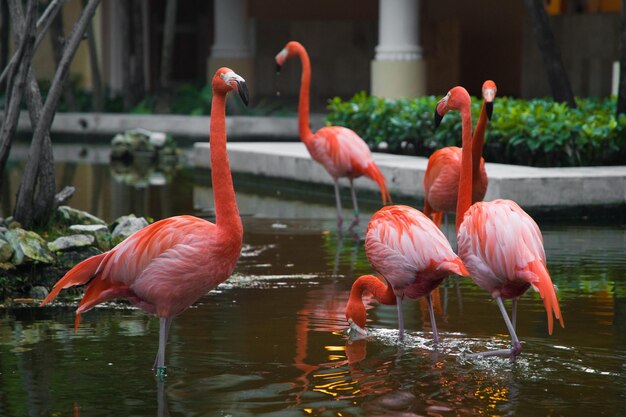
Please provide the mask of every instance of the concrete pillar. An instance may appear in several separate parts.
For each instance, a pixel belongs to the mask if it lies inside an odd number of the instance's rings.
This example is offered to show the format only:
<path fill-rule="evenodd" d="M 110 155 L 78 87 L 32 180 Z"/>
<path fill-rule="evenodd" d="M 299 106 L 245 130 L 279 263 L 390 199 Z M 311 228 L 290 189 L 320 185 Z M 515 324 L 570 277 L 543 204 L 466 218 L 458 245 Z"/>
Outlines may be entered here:
<path fill-rule="evenodd" d="M 375 58 L 371 64 L 371 89 L 372 95 L 388 98 L 398 98 L 402 97 L 411 98 L 424 95 L 426 90 L 425 85 L 426 66 L 422 58 L 422 52 L 419 42 L 419 0 L 379 0 L 379 43 L 375 50 Z"/>
<path fill-rule="evenodd" d="M 224 66 L 228 67 L 246 79 L 248 86 L 251 90 L 254 85 L 253 76 L 254 63 L 252 51 L 250 47 L 250 38 L 248 28 L 248 17 L 246 0 L 214 0 L 214 39 L 207 67 L 208 72 L 207 76 L 210 81 L 216 70 Z"/>

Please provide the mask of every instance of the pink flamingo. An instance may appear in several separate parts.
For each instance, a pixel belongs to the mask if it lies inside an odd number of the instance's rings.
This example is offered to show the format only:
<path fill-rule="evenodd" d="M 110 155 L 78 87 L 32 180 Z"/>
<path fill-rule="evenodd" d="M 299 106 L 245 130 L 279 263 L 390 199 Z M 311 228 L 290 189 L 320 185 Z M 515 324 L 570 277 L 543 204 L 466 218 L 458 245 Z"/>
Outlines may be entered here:
<path fill-rule="evenodd" d="M 359 213 L 355 191 L 353 185 L 353 180 L 361 176 L 365 176 L 373 180 L 380 189 L 383 205 L 391 201 L 385 178 L 373 160 L 370 150 L 365 142 L 353 131 L 347 128 L 338 126 L 327 126 L 320 129 L 314 134 L 310 129 L 309 120 L 309 95 L 311 76 L 311 69 L 309 57 L 305 49 L 299 42 L 291 41 L 275 56 L 278 72 L 286 60 L 296 56 L 300 58 L 302 69 L 301 84 L 299 100 L 298 121 L 300 137 L 313 159 L 322 165 L 333 179 L 334 183 L 338 220 L 340 226 L 343 221 L 339 189 L 338 179 L 345 176 L 349 181 L 355 217 L 350 227 L 359 223 Z"/>
<path fill-rule="evenodd" d="M 248 104 L 248 91 L 244 79 L 228 68 L 219 68 L 212 79 L 213 94 L 210 124 L 210 143 L 212 171 L 212 183 L 215 201 L 216 224 L 188 215 L 176 216 L 158 221 L 138 231 L 108 252 L 94 256 L 78 264 L 56 283 L 50 294 L 41 302 L 42 306 L 55 298 L 62 289 L 76 285 L 89 284 L 76 312 L 75 330 L 80 322 L 80 314 L 103 302 L 117 298 L 126 298 L 137 307 L 160 318 L 159 345 L 155 363 L 157 376 L 165 376 L 165 350 L 170 326 L 174 317 L 180 314 L 198 299 L 224 281 L 232 274 L 241 251 L 243 229 L 236 202 L 226 148 L 225 102 L 227 93 L 232 90 L 237 91 L 244 102 Z"/>
<path fill-rule="evenodd" d="M 346 318 L 352 330 L 361 335 L 365 336 L 366 311 L 362 299 L 363 292 L 368 291 L 381 303 L 391 305 L 396 303 L 400 339 L 404 338 L 404 327 L 401 303 L 405 296 L 412 299 L 427 296 L 434 343 L 438 343 L 439 339 L 436 326 L 431 293 L 450 274 L 469 275 L 461 260 L 453 251 L 448 241 L 436 225 L 420 211 L 410 207 L 401 205 L 394 205 L 382 208 L 374 214 L 367 227 L 365 246 L 366 254 L 372 266 L 383 278 L 385 282 L 372 275 L 361 276 L 353 284 L 346 309 Z"/>
<path fill-rule="evenodd" d="M 461 166 L 461 148 L 454 146 L 448 146 L 435 151 L 429 158 L 424 180 L 425 199 L 424 204 L 424 214 L 431 216 L 436 225 L 440 226 L 444 213 L 456 211 L 458 189 Z M 472 144 L 472 161 L 473 173 L 472 202 L 482 201 L 486 193 L 488 180 L 482 155 L 486 127 L 493 110 L 493 103 L 497 90 L 496 84 L 491 80 L 483 82 L 482 93 L 484 99 L 478 122 L 473 135 Z"/>
<path fill-rule="evenodd" d="M 456 212 L 457 241 L 459 254 L 475 283 L 490 293 L 496 300 L 512 339 L 512 348 L 479 354 L 486 356 L 508 353 L 513 361 L 521 352 L 522 347 L 515 331 L 515 322 L 518 298 L 531 286 L 540 293 L 547 314 L 549 335 L 553 333 L 553 314 L 564 327 L 556 292 L 546 266 L 546 259 L 541 232 L 534 220 L 513 201 L 500 199 L 490 202 L 478 202 L 472 205 L 472 166 L 470 96 L 463 87 L 454 87 L 439 102 L 435 110 L 435 127 L 449 110 L 460 110 L 462 119 L 462 158 Z M 512 321 L 509 317 L 503 303 L 503 299 L 513 299 Z"/>

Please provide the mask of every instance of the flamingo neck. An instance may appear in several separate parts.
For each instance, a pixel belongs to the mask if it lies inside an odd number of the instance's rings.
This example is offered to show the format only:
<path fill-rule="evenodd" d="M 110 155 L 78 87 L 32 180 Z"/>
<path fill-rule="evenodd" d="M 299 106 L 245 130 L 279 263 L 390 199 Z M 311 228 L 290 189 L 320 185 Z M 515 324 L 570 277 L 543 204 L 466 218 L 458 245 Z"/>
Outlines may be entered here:
<path fill-rule="evenodd" d="M 216 215 L 216 225 L 220 228 L 228 230 L 229 234 L 234 237 L 238 236 L 240 241 L 243 234 L 241 220 L 236 201 L 226 146 L 226 131 L 225 108 L 226 97 L 225 93 L 215 92 L 212 99 L 212 104 L 210 120 L 210 151 L 212 184 L 214 195 L 214 200 Z"/>
<path fill-rule="evenodd" d="M 480 162 L 482 155 L 485 138 L 485 133 L 488 120 L 486 108 L 486 101 L 483 101 L 483 103 L 477 124 L 474 131 L 472 142 L 472 177 L 475 182 L 479 178 Z"/>
<path fill-rule="evenodd" d="M 298 127 L 301 140 L 306 144 L 313 135 L 310 129 L 309 115 L 310 111 L 310 93 L 311 71 L 311 67 L 308 54 L 303 47 L 299 47 L 297 53 L 300 59 L 302 68 L 301 79 L 301 83 L 299 96 L 298 117 Z"/>
<path fill-rule="evenodd" d="M 462 121 L 462 155 L 457 204 L 456 213 L 456 226 L 457 232 L 462 222 L 464 215 L 471 205 L 472 201 L 472 123 L 469 103 L 467 103 L 460 109 Z"/>
<path fill-rule="evenodd" d="M 350 294 L 350 301 L 357 300 L 361 303 L 362 296 L 365 291 L 367 291 L 371 293 L 377 301 L 383 304 L 392 305 L 396 304 L 396 297 L 394 292 L 392 286 L 385 283 L 378 278 L 372 275 L 366 275 L 358 278 L 353 285 Z"/>

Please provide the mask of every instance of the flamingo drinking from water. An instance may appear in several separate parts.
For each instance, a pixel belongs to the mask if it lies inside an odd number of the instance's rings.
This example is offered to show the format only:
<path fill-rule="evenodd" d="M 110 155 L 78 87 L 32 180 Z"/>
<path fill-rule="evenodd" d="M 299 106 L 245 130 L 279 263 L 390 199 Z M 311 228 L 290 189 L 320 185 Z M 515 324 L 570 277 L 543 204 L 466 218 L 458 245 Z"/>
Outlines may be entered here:
<path fill-rule="evenodd" d="M 443 214 L 456 211 L 458 189 L 461 166 L 461 148 L 454 146 L 449 146 L 437 150 L 430 156 L 424 178 L 424 191 L 425 195 L 424 212 L 427 216 L 432 216 L 434 222 L 440 227 Z M 491 117 L 497 89 L 496 85 L 491 79 L 483 82 L 482 93 L 484 100 L 472 140 L 472 202 L 482 201 L 486 193 L 488 180 L 482 155 L 486 126 Z"/>
<path fill-rule="evenodd" d="M 381 304 L 397 304 L 398 323 L 400 340 L 404 335 L 404 327 L 401 303 L 405 296 L 413 299 L 426 296 L 428 301 L 434 343 L 439 342 L 435 320 L 431 292 L 450 274 L 469 275 L 461 260 L 453 251 L 448 241 L 438 227 L 420 211 L 410 207 L 401 205 L 394 205 L 382 208 L 374 214 L 367 227 L 365 246 L 366 254 L 373 268 L 381 275 L 383 280 L 371 275 L 360 276 L 353 284 L 346 309 L 346 317 L 352 330 L 365 336 L 366 312 L 362 299 L 364 291 L 370 292 Z"/>
<path fill-rule="evenodd" d="M 216 220 L 215 224 L 196 217 L 185 215 L 167 218 L 154 223 L 136 232 L 110 251 L 90 258 L 78 264 L 56 283 L 52 291 L 43 301 L 43 305 L 53 300 L 62 289 L 76 285 L 89 284 L 76 312 L 75 330 L 79 323 L 81 314 L 103 302 L 117 298 L 126 298 L 134 305 L 149 313 L 155 314 L 160 319 L 159 346 L 155 365 L 158 377 L 165 375 L 165 350 L 170 326 L 174 317 L 180 314 L 198 299 L 224 281 L 232 274 L 241 251 L 243 230 L 235 197 L 226 148 L 225 109 L 226 96 L 229 91 L 236 90 L 244 102 L 248 104 L 248 91 L 244 79 L 228 68 L 219 68 L 212 79 L 213 94 L 210 124 L 210 148 L 212 184 L 214 192 Z"/>
<path fill-rule="evenodd" d="M 539 228 L 533 219 L 513 201 L 501 199 L 489 202 L 478 202 L 472 205 L 472 168 L 471 131 L 470 96 L 463 87 L 454 87 L 439 102 L 435 110 L 435 126 L 439 124 L 444 115 L 450 110 L 457 110 L 461 112 L 462 122 L 462 158 L 456 211 L 457 215 L 456 220 L 458 252 L 474 282 L 487 291 L 495 298 L 512 339 L 512 349 L 484 353 L 480 355 L 509 354 L 512 360 L 521 353 L 522 347 L 515 331 L 516 301 L 531 286 L 540 293 L 547 315 L 549 335 L 553 329 L 553 314 L 564 325 L 556 292 L 547 269 L 542 235 Z M 503 303 L 503 299 L 513 299 L 513 320 L 510 319 Z"/>
<path fill-rule="evenodd" d="M 278 71 L 286 60 L 296 56 L 300 58 L 302 69 L 298 114 L 298 123 L 300 137 L 313 159 L 322 165 L 333 179 L 334 182 L 338 220 L 340 226 L 343 220 L 341 212 L 341 205 L 338 179 L 344 177 L 349 180 L 355 216 L 351 226 L 358 224 L 359 220 L 359 212 L 353 180 L 361 176 L 366 176 L 375 182 L 380 189 L 383 205 L 391 201 L 385 178 L 373 160 L 370 149 L 361 137 L 348 128 L 337 126 L 326 126 L 314 133 L 310 130 L 309 119 L 309 96 L 311 77 L 311 68 L 308 53 L 299 42 L 291 41 L 275 56 Z"/>

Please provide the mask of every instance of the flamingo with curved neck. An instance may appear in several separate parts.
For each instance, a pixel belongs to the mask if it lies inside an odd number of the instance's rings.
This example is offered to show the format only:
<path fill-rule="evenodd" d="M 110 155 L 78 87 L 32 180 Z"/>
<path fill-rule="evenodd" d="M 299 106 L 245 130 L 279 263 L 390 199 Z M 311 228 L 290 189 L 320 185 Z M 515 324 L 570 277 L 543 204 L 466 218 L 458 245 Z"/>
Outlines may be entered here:
<path fill-rule="evenodd" d="M 248 104 L 248 92 L 244 79 L 227 68 L 219 68 L 212 79 L 213 93 L 210 126 L 211 174 L 214 193 L 216 220 L 214 224 L 203 219 L 187 215 L 170 217 L 156 222 L 138 231 L 109 251 L 92 257 L 78 264 L 62 277 L 41 304 L 42 306 L 54 299 L 62 289 L 77 285 L 88 285 L 76 311 L 75 330 L 80 322 L 80 314 L 88 311 L 98 304 L 117 298 L 126 298 L 137 307 L 160 318 L 159 345 L 155 365 L 157 377 L 165 376 L 165 348 L 173 318 L 183 312 L 199 298 L 227 279 L 232 274 L 241 251 L 243 231 L 235 196 L 226 147 L 225 105 L 227 93 L 234 90 L 238 92 L 245 104 Z"/>
<path fill-rule="evenodd" d="M 435 110 L 435 125 L 437 126 L 446 113 L 450 110 L 460 111 L 462 120 L 462 157 L 456 210 L 457 214 L 456 226 L 457 230 L 458 253 L 475 283 L 490 293 L 497 303 L 512 339 L 512 348 L 479 354 L 483 356 L 506 354 L 513 360 L 521 353 L 522 347 L 515 331 L 515 321 L 517 306 L 516 300 L 531 287 L 540 293 L 547 315 L 549 335 L 553 330 L 553 315 L 564 326 L 557 295 L 546 266 L 546 259 L 541 231 L 532 218 L 513 201 L 500 199 L 489 202 L 479 202 L 472 204 L 472 175 L 473 171 L 470 104 L 470 96 L 463 87 L 454 87 L 439 102 Z M 503 299 L 513 299 L 513 318 L 511 321 L 503 303 Z"/>
<path fill-rule="evenodd" d="M 456 211 L 461 162 L 461 148 L 454 146 L 449 146 L 437 150 L 430 156 L 424 178 L 424 212 L 427 216 L 431 216 L 437 227 L 441 225 L 442 217 L 447 213 Z M 472 139 L 472 179 L 473 183 L 472 192 L 472 202 L 483 201 L 489 183 L 482 154 L 486 127 L 492 115 L 493 105 L 497 90 L 496 84 L 492 80 L 488 80 L 483 83 L 482 90 L 483 102 L 478 121 Z"/>
<path fill-rule="evenodd" d="M 340 226 L 343 221 L 338 179 L 344 177 L 348 179 L 350 187 L 355 217 L 350 227 L 359 223 L 359 211 L 353 181 L 360 176 L 364 176 L 374 181 L 379 186 L 383 205 L 391 202 L 391 198 L 387 189 L 385 178 L 373 160 L 371 152 L 365 141 L 353 131 L 347 128 L 339 126 L 326 126 L 313 133 L 310 128 L 309 117 L 311 70 L 310 60 L 307 51 L 299 42 L 291 41 L 275 56 L 278 71 L 288 59 L 295 57 L 300 59 L 302 68 L 298 110 L 298 127 L 300 137 L 313 159 L 322 165 L 333 179 L 334 183 L 338 221 Z"/>
<path fill-rule="evenodd" d="M 401 304 L 404 297 L 412 299 L 427 297 L 434 342 L 438 343 L 439 339 L 436 324 L 431 294 L 449 274 L 467 275 L 468 273 L 460 258 L 454 253 L 448 241 L 436 225 L 421 212 L 411 207 L 400 205 L 395 205 L 382 208 L 374 214 L 367 227 L 365 246 L 366 255 L 373 268 L 382 276 L 385 282 L 371 275 L 360 276 L 353 284 L 346 310 L 346 317 L 351 330 L 362 336 L 366 335 L 366 311 L 362 299 L 364 292 L 370 292 L 382 304 L 396 304 L 400 339 L 404 338 L 404 325 Z"/>

